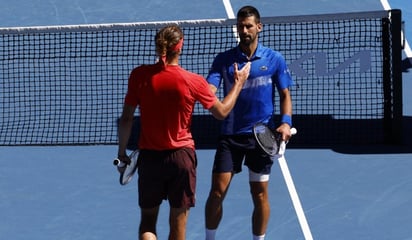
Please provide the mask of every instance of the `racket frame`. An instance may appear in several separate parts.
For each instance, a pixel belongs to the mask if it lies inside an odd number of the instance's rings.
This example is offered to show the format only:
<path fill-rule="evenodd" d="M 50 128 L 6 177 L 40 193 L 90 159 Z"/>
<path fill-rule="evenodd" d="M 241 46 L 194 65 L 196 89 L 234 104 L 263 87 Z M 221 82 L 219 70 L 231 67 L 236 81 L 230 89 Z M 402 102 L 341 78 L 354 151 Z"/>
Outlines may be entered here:
<path fill-rule="evenodd" d="M 276 132 L 276 130 L 269 127 L 268 124 L 263 123 L 259 122 L 254 125 L 253 129 L 253 133 L 256 141 L 262 150 L 271 156 L 275 156 L 275 155 L 279 154 L 280 147 L 282 142 L 280 133 Z M 259 134 L 263 131 L 268 132 L 271 134 L 269 138 L 273 140 L 273 145 L 272 143 L 270 147 L 264 145 L 259 136 Z M 296 128 L 291 127 L 291 135 L 295 135 L 297 132 Z M 284 143 L 287 144 L 287 142 Z"/>
<path fill-rule="evenodd" d="M 123 162 L 119 159 L 118 158 L 114 159 L 113 163 L 118 169 L 120 173 L 119 182 L 121 185 L 125 185 L 129 183 L 132 179 L 137 169 L 138 150 L 134 150 L 129 156 L 130 161 L 131 159 L 131 163 L 127 164 Z M 119 170 L 121 169 L 119 168 L 125 168 L 123 169 Z"/>

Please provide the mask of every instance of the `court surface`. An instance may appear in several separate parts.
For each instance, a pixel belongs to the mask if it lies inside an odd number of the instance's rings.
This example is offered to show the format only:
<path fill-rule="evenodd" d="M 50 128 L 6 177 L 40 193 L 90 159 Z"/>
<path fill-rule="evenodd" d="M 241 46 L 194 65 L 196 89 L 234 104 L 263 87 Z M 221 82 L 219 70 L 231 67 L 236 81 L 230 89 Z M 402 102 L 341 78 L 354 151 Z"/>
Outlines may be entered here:
<path fill-rule="evenodd" d="M 0 147 L 0 239 L 19 240 L 42 240 L 46 239 L 73 240 L 87 240 L 136 239 L 139 219 L 136 183 L 121 187 L 118 183 L 118 175 L 111 163 L 117 152 L 116 146 L 62 146 L 58 147 Z M 285 155 L 314 240 L 403 240 L 412 239 L 412 174 L 412 141 L 405 137 L 404 146 L 372 146 L 367 149 L 354 147 L 330 149 L 289 149 Z M 221 1 L 174 1 L 155 0 L 151 1 L 113 0 L 92 1 L 88 0 L 34 0 L 30 1 L 16 0 L 12 2 L 0 0 L 0 27 L 122 22 L 191 19 L 226 18 L 227 13 Z M 359 1 L 355 0 L 341 1 L 336 0 L 316 1 L 299 0 L 286 2 L 277 0 L 253 1 L 232 0 L 231 4 L 235 12 L 242 5 L 251 4 L 259 8 L 263 16 L 275 16 L 377 10 L 383 9 L 381 2 L 377 0 Z M 279 166 L 275 163 L 270 182 L 270 193 L 272 212 L 266 240 L 291 240 L 304 239 L 298 220 Z M 251 208 L 246 169 L 236 176 L 226 199 L 224 217 L 218 232 L 218 239 L 233 240 L 251 239 L 250 220 Z M 204 240 L 204 206 L 210 186 L 210 176 L 214 150 L 198 150 L 198 178 L 196 207 L 191 210 L 188 225 L 187 240 Z M 404 115 L 409 120 L 412 116 L 412 99 L 410 95 L 412 88 L 412 69 L 408 69 L 403 73 L 404 99 Z M 412 3 L 404 0 L 394 0 L 389 2 L 393 8 L 401 8 L 406 25 L 406 37 L 412 40 Z M 168 208 L 166 202 L 161 210 L 158 225 L 159 240 L 167 239 L 168 226 L 167 222 Z M 412 136 L 412 122 L 405 122 L 405 136 Z"/>

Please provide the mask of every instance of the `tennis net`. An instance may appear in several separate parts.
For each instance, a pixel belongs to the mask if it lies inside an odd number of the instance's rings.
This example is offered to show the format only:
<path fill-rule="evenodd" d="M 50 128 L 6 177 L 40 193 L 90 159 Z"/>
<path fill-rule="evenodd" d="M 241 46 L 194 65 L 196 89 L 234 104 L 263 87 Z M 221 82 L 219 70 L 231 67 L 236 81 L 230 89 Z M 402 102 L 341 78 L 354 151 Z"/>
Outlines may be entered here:
<path fill-rule="evenodd" d="M 205 20 L 137 23 L 15 28 L 0 28 L 0 145 L 6 146 L 19 145 L 62 145 L 117 144 L 117 120 L 121 113 L 129 72 L 136 66 L 155 62 L 154 37 L 157 30 L 170 23 L 178 23 L 185 33 L 185 43 L 180 63 L 186 69 L 206 76 L 215 55 L 236 45 L 235 19 Z M 401 57 L 401 10 L 384 11 L 262 18 L 264 29 L 259 38 L 264 45 L 280 51 L 288 62 L 295 84 L 291 89 L 293 101 L 294 123 L 299 132 L 293 142 L 297 145 L 322 145 L 346 143 L 381 143 L 391 141 L 401 134 L 402 101 L 400 61 Z M 219 130 L 219 123 L 198 104 L 194 114 L 192 129 L 198 147 L 213 147 Z M 136 142 L 136 134 L 130 140 L 131 146 Z M 222 90 L 217 93 L 222 97 Z"/>

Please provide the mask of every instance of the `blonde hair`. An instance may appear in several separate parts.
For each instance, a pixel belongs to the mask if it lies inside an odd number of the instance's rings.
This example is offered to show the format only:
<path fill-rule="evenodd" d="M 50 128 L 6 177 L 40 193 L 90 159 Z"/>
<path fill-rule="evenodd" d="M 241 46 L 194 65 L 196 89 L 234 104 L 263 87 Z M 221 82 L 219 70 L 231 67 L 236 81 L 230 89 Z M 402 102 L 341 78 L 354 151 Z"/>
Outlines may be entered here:
<path fill-rule="evenodd" d="M 155 37 L 156 53 L 160 57 L 164 56 L 168 57 L 177 54 L 179 49 L 174 49 L 174 48 L 183 38 L 183 33 L 179 26 L 175 24 L 173 24 L 165 27 L 158 31 Z"/>

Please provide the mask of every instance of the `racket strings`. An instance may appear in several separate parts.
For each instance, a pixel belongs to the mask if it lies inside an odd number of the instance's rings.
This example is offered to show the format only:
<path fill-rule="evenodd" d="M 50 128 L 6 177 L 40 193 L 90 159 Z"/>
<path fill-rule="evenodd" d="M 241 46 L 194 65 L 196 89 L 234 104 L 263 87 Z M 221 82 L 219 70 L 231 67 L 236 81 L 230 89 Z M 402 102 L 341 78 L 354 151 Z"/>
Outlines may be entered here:
<path fill-rule="evenodd" d="M 281 135 L 276 132 L 275 132 L 271 130 L 267 129 L 263 131 L 259 131 L 256 135 L 263 147 L 270 151 L 270 152 L 275 153 L 278 151 L 278 147 L 280 143 L 281 139 Z"/>

